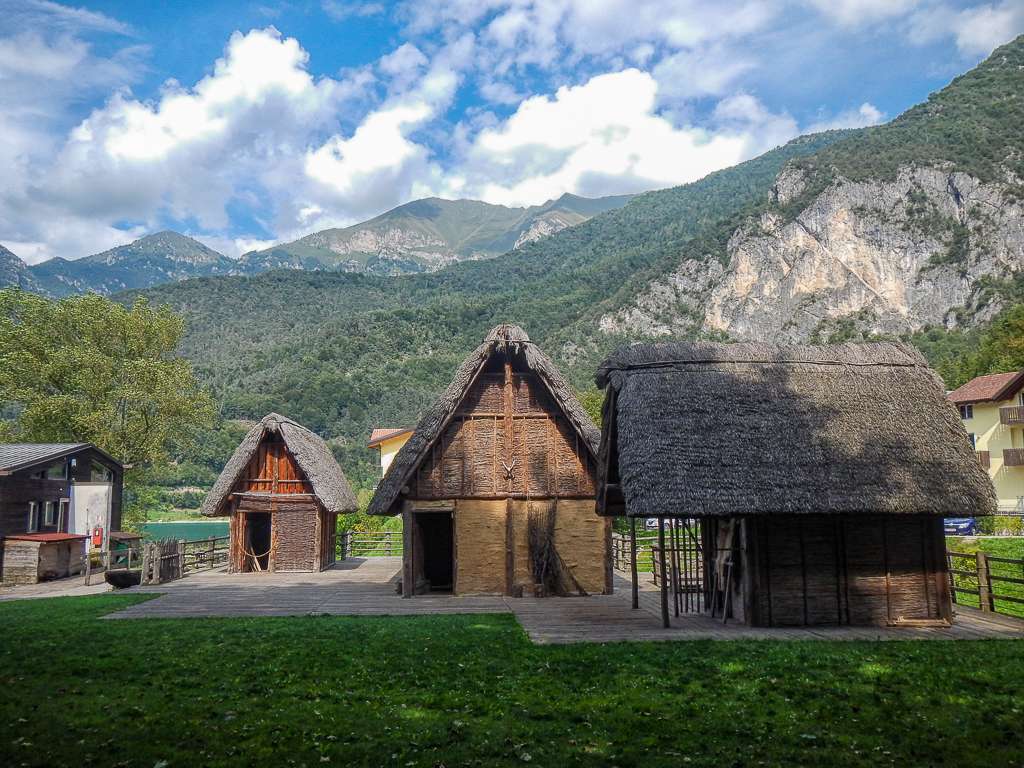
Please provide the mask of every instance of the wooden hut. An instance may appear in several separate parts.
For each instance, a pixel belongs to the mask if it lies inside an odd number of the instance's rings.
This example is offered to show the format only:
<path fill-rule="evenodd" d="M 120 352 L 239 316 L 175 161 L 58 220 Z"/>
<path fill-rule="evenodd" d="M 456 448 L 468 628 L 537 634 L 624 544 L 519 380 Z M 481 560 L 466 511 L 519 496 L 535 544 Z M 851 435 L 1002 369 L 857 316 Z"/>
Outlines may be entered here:
<path fill-rule="evenodd" d="M 762 626 L 837 624 L 858 625 L 947 622 L 952 618 L 942 517 L 990 514 L 996 510 L 993 488 L 976 458 L 957 412 L 945 398 L 942 383 L 914 348 L 896 343 L 801 347 L 748 344 L 681 343 L 632 346 L 620 349 L 601 365 L 596 380 L 605 391 L 598 505 L 600 513 L 645 518 L 698 518 L 703 559 L 703 611 L 717 610 L 748 624 Z"/>
<path fill-rule="evenodd" d="M 230 459 L 205 500 L 201 512 L 206 516 L 230 516 L 229 570 L 233 572 L 270 571 L 320 571 L 334 563 L 337 514 L 356 511 L 356 499 L 342 471 L 327 445 L 320 437 L 293 421 L 272 412 L 249 431 Z"/>
<path fill-rule="evenodd" d="M 447 390 L 425 414 L 383 477 L 368 511 L 375 515 L 402 514 L 404 535 L 402 588 L 404 597 L 428 591 L 451 591 L 457 594 L 577 594 L 611 592 L 610 522 L 595 513 L 595 460 L 600 434 L 554 365 L 518 326 L 501 325 L 461 364 Z"/>
<path fill-rule="evenodd" d="M 111 534 L 119 529 L 121 522 L 123 476 L 124 468 L 121 463 L 90 443 L 45 444 L 35 443 L 0 443 L 0 569 L 4 580 L 24 583 L 31 573 L 34 578 L 55 578 L 79 572 L 86 538 L 92 539 L 96 548 L 106 549 Z M 7 568 L 7 552 L 18 551 L 16 563 Z"/>

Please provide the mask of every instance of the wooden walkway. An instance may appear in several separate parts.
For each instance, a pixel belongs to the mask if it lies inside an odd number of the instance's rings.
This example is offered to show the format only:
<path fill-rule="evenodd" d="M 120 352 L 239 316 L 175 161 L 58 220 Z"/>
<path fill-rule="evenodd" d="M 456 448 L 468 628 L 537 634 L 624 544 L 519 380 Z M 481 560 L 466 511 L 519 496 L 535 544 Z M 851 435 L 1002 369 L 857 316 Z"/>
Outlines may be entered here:
<path fill-rule="evenodd" d="M 615 575 L 615 595 L 580 598 L 533 598 L 422 596 L 403 600 L 395 589 L 401 566 L 400 557 L 351 558 L 327 572 L 314 574 L 227 574 L 223 572 L 206 572 L 158 586 L 133 588 L 130 592 L 162 593 L 161 597 L 110 615 L 110 619 L 242 616 L 349 615 L 414 615 L 512 612 L 535 644 L 594 642 L 693 640 L 702 639 L 737 640 L 872 640 L 1024 638 L 1024 621 L 956 605 L 956 622 L 949 628 L 904 627 L 783 629 L 750 628 L 702 616 L 673 616 L 671 629 L 661 628 L 658 592 L 648 582 L 641 585 L 641 609 L 631 610 L 629 581 L 620 574 Z"/>

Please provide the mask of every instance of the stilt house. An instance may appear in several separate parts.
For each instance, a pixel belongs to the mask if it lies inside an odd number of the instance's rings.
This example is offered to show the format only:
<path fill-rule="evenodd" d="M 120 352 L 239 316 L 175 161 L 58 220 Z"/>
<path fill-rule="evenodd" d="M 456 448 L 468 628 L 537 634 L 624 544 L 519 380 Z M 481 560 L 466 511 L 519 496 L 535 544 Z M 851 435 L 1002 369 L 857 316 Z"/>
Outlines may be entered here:
<path fill-rule="evenodd" d="M 337 515 L 357 510 L 356 499 L 341 469 L 328 447 L 320 437 L 293 421 L 272 412 L 249 431 L 230 459 L 205 500 L 201 512 L 206 516 L 230 516 L 229 570 L 233 572 L 268 571 L 320 571 L 334 563 Z"/>
<path fill-rule="evenodd" d="M 704 611 L 716 610 L 751 625 L 881 625 L 951 621 L 952 616 L 942 517 L 993 514 L 996 508 L 993 487 L 977 460 L 957 412 L 945 398 L 942 383 L 914 348 L 894 343 L 806 347 L 741 344 L 692 343 L 640 345 L 620 349 L 601 365 L 596 380 L 605 391 L 598 508 L 603 515 L 699 519 L 703 567 Z"/>
<path fill-rule="evenodd" d="M 498 325 L 456 371 L 453 382 L 421 420 L 391 464 L 370 505 L 370 514 L 403 516 L 404 546 L 402 586 L 404 597 L 428 591 L 451 591 L 457 594 L 586 594 L 611 592 L 610 523 L 595 514 L 595 462 L 600 433 L 553 364 L 517 325 Z"/>

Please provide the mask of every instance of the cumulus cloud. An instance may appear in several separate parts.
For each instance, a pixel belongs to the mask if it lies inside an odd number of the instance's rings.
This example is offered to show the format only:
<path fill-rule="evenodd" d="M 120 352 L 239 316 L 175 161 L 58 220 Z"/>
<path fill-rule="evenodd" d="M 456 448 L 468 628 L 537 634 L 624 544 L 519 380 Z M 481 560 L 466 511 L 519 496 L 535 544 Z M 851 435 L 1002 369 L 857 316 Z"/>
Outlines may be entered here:
<path fill-rule="evenodd" d="M 1016 0 L 1002 0 L 1002 2 L 985 3 L 965 8 L 958 8 L 946 2 L 932 2 L 921 7 L 909 17 L 907 27 L 909 40 L 916 45 L 932 44 L 947 39 L 954 41 L 960 54 L 965 57 L 976 58 L 984 56 L 1000 45 L 1005 44 L 1024 32 L 1024 5 Z"/>
<path fill-rule="evenodd" d="M 858 128 L 872 126 L 882 123 L 885 119 L 885 114 L 869 102 L 865 102 L 855 109 L 845 110 L 831 117 L 825 117 L 806 126 L 805 131 L 809 134 L 828 130 Z"/>
<path fill-rule="evenodd" d="M 744 159 L 767 141 L 785 140 L 795 131 L 795 123 L 786 119 L 784 129 L 777 124 L 779 118 L 766 111 L 741 113 L 725 106 L 719 131 L 692 126 L 677 127 L 656 112 L 658 83 L 651 75 L 634 68 L 596 76 L 580 86 L 559 88 L 553 96 L 536 96 L 524 101 L 506 121 L 480 131 L 469 145 L 456 170 L 447 181 L 451 193 L 475 195 L 489 202 L 513 205 L 529 205 L 568 192 L 591 195 L 633 192 L 687 182 Z M 754 138 L 757 131 L 764 131 L 765 139 Z"/>
<path fill-rule="evenodd" d="M 920 4 L 920 0 L 808 0 L 809 4 L 824 15 L 844 26 L 851 27 L 861 26 L 904 15 Z"/>

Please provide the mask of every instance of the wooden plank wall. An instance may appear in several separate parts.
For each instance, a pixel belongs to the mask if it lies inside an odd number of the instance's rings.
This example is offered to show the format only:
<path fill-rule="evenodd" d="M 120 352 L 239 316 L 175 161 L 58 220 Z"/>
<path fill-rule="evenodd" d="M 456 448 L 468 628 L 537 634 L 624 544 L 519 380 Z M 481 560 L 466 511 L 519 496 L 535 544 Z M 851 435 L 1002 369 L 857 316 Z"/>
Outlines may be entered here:
<path fill-rule="evenodd" d="M 754 610 L 753 623 L 766 626 L 843 625 L 885 625 L 901 620 L 934 620 L 948 616 L 948 593 L 943 587 L 945 576 L 944 541 L 935 534 L 936 527 L 941 530 L 942 519 L 925 516 L 788 515 L 746 519 L 753 529 L 745 564 L 754 570 L 750 584 L 755 593 L 751 600 Z"/>
<path fill-rule="evenodd" d="M 412 497 L 417 499 L 530 497 L 535 498 L 591 498 L 595 495 L 594 468 L 580 439 L 548 395 L 542 383 L 533 374 L 512 374 L 511 397 L 506 417 L 504 374 L 482 374 L 467 394 L 451 423 L 417 472 Z"/>
<path fill-rule="evenodd" d="M 312 493 L 312 488 L 285 445 L 280 439 L 271 437 L 263 440 L 250 460 L 245 471 L 234 489 L 237 492 L 257 492 L 281 494 Z"/>

